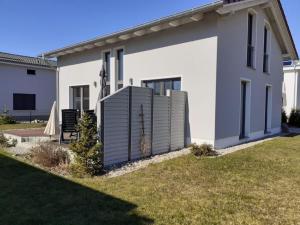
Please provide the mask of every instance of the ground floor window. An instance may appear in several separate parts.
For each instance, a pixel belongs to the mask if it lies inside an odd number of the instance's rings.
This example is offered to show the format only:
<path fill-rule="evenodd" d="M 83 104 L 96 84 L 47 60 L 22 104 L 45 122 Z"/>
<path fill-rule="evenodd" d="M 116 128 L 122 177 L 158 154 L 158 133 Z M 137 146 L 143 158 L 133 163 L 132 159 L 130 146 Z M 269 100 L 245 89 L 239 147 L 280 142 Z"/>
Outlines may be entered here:
<path fill-rule="evenodd" d="M 180 91 L 181 89 L 181 78 L 173 78 L 171 79 L 166 79 L 150 80 L 142 81 L 142 86 L 144 87 L 148 87 L 154 89 L 154 94 L 157 95 L 166 95 L 166 91 L 169 90 L 176 90 Z"/>
<path fill-rule="evenodd" d="M 72 96 L 73 109 L 76 109 L 80 111 L 78 112 L 83 112 L 89 110 L 89 86 L 77 86 L 71 88 L 72 90 L 73 98 Z"/>
<path fill-rule="evenodd" d="M 36 95 L 34 94 L 26 94 L 14 93 L 13 96 L 13 110 L 36 110 Z"/>
<path fill-rule="evenodd" d="M 250 107 L 251 85 L 250 81 L 241 81 L 240 94 L 241 92 L 240 101 L 240 139 L 243 139 L 248 137 L 250 133 L 250 114 L 251 110 Z"/>

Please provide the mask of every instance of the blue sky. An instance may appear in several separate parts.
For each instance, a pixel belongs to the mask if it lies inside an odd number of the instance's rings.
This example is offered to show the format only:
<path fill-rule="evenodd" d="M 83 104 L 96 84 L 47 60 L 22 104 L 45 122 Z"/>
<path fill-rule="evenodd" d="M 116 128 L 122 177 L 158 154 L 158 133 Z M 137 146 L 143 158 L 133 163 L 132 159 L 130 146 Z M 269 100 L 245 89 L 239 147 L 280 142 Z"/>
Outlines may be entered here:
<path fill-rule="evenodd" d="M 108 0 L 8 0 L 0 0 L 0 51 L 35 56 L 43 52 L 59 48 L 71 44 L 86 40 L 101 35 L 113 32 L 149 21 L 210 2 L 212 0 Z M 299 52 L 300 48 L 300 19 L 299 21 L 300 4 L 300 0 L 281 0 L 295 41 Z"/>

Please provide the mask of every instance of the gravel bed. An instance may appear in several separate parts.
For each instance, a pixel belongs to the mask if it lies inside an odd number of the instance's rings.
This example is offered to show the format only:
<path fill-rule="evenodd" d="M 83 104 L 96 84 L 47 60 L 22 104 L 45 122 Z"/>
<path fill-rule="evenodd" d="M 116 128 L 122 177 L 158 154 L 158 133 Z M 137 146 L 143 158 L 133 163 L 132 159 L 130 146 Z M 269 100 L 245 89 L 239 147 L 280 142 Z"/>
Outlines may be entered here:
<path fill-rule="evenodd" d="M 108 169 L 110 170 L 105 176 L 110 177 L 108 178 L 120 176 L 146 167 L 151 164 L 155 164 L 158 163 L 175 158 L 182 156 L 187 155 L 190 153 L 190 149 L 187 148 L 182 150 L 171 152 L 164 154 L 153 156 L 153 157 L 125 164 L 125 165 L 118 168 L 112 168 Z"/>

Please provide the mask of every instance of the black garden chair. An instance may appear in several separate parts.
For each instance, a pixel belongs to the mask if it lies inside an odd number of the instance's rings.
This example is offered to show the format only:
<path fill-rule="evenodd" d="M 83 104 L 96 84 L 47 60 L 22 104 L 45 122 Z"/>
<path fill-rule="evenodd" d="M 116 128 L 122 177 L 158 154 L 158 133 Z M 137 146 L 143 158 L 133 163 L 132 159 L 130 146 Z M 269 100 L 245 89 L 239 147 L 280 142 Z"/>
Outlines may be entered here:
<path fill-rule="evenodd" d="M 78 138 L 78 132 L 76 128 L 78 123 L 78 111 L 75 109 L 64 109 L 66 110 L 62 110 L 62 122 L 60 132 L 60 139 L 59 141 L 60 143 L 65 141 L 64 137 L 64 133 L 70 133 L 70 139 L 73 135 L 74 136 L 77 138 Z"/>

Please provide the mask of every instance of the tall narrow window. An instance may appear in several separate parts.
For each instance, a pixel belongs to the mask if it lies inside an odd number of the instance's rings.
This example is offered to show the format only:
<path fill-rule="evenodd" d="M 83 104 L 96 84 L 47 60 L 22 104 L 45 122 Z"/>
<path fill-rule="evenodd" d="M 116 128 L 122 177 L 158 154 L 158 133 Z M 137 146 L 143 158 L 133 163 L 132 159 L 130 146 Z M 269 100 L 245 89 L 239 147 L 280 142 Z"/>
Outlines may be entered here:
<path fill-rule="evenodd" d="M 240 139 L 242 139 L 246 137 L 246 133 L 245 129 L 246 123 L 246 89 L 247 83 L 244 81 L 242 81 L 241 86 L 241 106 L 240 125 Z"/>
<path fill-rule="evenodd" d="M 110 74 L 111 74 L 110 70 L 111 72 L 110 67 L 110 62 L 111 56 L 110 52 L 105 52 L 104 55 L 104 65 L 106 72 L 107 77 L 106 86 L 107 90 L 106 88 L 106 94 L 109 95 L 110 95 Z"/>
<path fill-rule="evenodd" d="M 266 133 L 270 132 L 271 126 L 271 104 L 272 106 L 271 101 L 271 86 L 266 86 L 265 101 L 265 130 L 264 128 L 265 132 Z"/>
<path fill-rule="evenodd" d="M 240 139 L 243 139 L 248 137 L 250 132 L 250 111 L 251 113 L 250 104 L 250 88 L 251 86 L 250 81 L 241 81 L 241 95 L 240 100 L 241 98 L 240 107 Z"/>
<path fill-rule="evenodd" d="M 124 73 L 123 69 L 124 63 L 124 51 L 123 49 L 119 49 L 118 51 L 117 49 L 117 85 L 118 89 L 122 88 L 123 86 Z"/>
<path fill-rule="evenodd" d="M 248 15 L 248 35 L 247 52 L 247 66 L 253 68 L 254 68 L 254 50 L 255 52 L 254 45 L 253 31 L 254 19 L 254 15 L 250 13 Z"/>
<path fill-rule="evenodd" d="M 264 49 L 263 66 L 263 72 L 268 73 L 269 71 L 269 57 L 268 50 L 269 50 L 268 46 L 269 32 L 266 26 L 265 25 L 264 32 Z"/>

